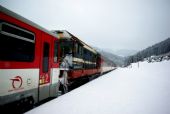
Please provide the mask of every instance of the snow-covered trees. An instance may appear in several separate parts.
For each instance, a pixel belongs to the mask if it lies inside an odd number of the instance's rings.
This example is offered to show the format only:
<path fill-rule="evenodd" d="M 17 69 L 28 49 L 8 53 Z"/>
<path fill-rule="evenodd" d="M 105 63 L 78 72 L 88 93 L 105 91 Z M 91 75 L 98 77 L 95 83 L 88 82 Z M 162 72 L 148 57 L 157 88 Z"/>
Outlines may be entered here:
<path fill-rule="evenodd" d="M 164 56 L 164 54 L 168 53 L 169 51 L 170 53 L 170 38 L 167 38 L 167 39 L 150 47 L 147 48 L 141 51 L 140 51 L 134 55 L 132 56 L 127 57 L 125 63 L 126 66 L 130 64 L 131 63 L 141 61 L 145 59 L 143 58 L 147 58 L 153 56 L 160 56 L 160 58 Z"/>

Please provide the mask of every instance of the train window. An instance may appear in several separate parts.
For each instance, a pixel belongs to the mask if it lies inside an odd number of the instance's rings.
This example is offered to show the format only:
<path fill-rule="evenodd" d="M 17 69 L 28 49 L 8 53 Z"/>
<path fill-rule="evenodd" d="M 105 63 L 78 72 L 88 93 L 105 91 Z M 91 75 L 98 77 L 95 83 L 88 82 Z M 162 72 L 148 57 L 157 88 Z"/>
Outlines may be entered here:
<path fill-rule="evenodd" d="M 32 42 L 34 42 L 34 34 L 33 33 L 19 27 L 15 26 L 11 24 L 5 23 L 7 22 L 2 22 L 1 25 L 1 31 L 2 33 L 7 35 L 10 36 L 20 39 Z"/>
<path fill-rule="evenodd" d="M 75 44 L 74 47 L 75 45 L 75 50 L 74 54 L 77 58 L 78 48 L 78 44 L 76 42 Z"/>
<path fill-rule="evenodd" d="M 46 43 L 44 43 L 43 54 L 43 70 L 44 74 L 46 72 L 48 72 L 49 60 L 49 43 L 44 42 Z"/>
<path fill-rule="evenodd" d="M 57 62 L 58 54 L 58 50 L 59 46 L 58 45 L 58 41 L 55 41 L 54 44 L 54 62 L 56 63 Z"/>
<path fill-rule="evenodd" d="M 62 40 L 60 43 L 61 54 L 59 55 L 62 57 L 66 57 L 67 53 L 68 55 L 72 54 L 73 42 L 72 41 Z"/>
<path fill-rule="evenodd" d="M 79 55 L 82 56 L 83 54 L 83 50 L 82 46 L 79 45 Z"/>
<path fill-rule="evenodd" d="M 32 62 L 34 59 L 35 44 L 34 39 L 34 34 L 28 31 L 10 24 L 3 22 L 1 22 L 0 25 L 0 56 L 0 60 L 5 61 L 13 61 Z"/>

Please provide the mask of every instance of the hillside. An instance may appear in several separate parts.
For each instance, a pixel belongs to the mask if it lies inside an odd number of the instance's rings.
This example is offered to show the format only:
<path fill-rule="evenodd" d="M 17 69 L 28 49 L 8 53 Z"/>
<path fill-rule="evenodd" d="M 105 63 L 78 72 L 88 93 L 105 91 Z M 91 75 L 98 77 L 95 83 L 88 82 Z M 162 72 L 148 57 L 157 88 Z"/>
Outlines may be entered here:
<path fill-rule="evenodd" d="M 112 53 L 112 51 L 108 51 L 101 49 L 100 49 L 96 47 L 94 47 L 103 57 L 107 58 L 112 61 L 113 61 L 113 64 L 114 62 L 117 66 L 121 66 L 124 65 L 124 57 L 119 56 Z"/>
<path fill-rule="evenodd" d="M 113 50 L 112 52 L 116 55 L 123 57 L 125 57 L 133 55 L 138 52 L 137 50 L 133 50 L 123 49 L 119 49 L 117 50 Z"/>
<path fill-rule="evenodd" d="M 165 40 L 160 42 L 145 49 L 141 51 L 140 51 L 134 55 L 130 56 L 126 59 L 126 63 L 127 65 L 134 62 L 141 61 L 142 61 L 146 58 L 153 56 L 160 56 L 160 58 L 163 58 L 163 56 L 166 56 L 164 55 L 170 52 L 170 38 L 168 38 Z"/>

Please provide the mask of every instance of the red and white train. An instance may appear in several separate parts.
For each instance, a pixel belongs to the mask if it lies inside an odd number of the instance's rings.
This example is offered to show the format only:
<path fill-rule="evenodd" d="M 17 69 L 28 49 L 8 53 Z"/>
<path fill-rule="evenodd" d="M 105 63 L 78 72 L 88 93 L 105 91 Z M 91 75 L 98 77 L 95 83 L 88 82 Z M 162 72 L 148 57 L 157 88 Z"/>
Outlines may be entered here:
<path fill-rule="evenodd" d="M 95 74 L 100 74 L 114 69 L 112 64 L 108 65 L 104 65 L 105 63 L 100 54 L 94 49 L 86 44 L 70 33 L 66 31 L 49 31 L 32 22 L 1 6 L 0 7 L 0 106 L 2 106 L 11 103 L 15 103 L 19 105 L 26 101 L 29 104 L 34 104 L 48 98 L 57 96 L 60 88 L 62 88 L 63 92 L 67 91 L 69 85 L 78 79 L 85 77 L 89 77 Z"/>

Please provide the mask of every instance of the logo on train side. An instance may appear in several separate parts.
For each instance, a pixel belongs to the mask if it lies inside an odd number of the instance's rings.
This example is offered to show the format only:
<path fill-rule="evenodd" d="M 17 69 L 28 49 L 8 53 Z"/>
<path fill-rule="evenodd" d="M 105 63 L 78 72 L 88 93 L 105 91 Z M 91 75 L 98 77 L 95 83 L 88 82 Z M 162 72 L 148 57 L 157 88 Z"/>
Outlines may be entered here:
<path fill-rule="evenodd" d="M 10 78 L 12 87 L 9 91 L 8 89 L 8 92 L 16 91 L 19 91 L 24 89 L 24 87 L 22 87 L 23 81 L 23 80 L 21 76 L 15 76 L 15 77 L 11 79 Z"/>
<path fill-rule="evenodd" d="M 23 81 L 21 77 L 19 76 L 17 76 L 9 80 L 12 80 L 12 85 L 13 89 L 17 89 L 21 88 Z"/>

